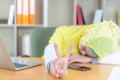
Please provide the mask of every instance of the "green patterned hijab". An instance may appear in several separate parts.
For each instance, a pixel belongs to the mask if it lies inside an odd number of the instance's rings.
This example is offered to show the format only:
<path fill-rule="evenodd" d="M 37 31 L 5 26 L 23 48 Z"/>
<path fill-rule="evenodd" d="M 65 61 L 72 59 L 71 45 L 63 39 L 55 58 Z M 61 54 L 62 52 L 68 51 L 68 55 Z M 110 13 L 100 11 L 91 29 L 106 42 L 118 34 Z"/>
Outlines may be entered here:
<path fill-rule="evenodd" d="M 111 21 L 108 22 L 106 21 L 102 22 L 101 22 L 94 24 L 94 26 L 87 30 L 85 34 L 80 39 L 80 43 L 89 47 L 93 49 L 100 59 L 101 58 L 102 58 L 111 52 L 112 52 L 119 48 L 118 44 L 120 37 L 120 31 L 118 25 L 117 25 Z"/>

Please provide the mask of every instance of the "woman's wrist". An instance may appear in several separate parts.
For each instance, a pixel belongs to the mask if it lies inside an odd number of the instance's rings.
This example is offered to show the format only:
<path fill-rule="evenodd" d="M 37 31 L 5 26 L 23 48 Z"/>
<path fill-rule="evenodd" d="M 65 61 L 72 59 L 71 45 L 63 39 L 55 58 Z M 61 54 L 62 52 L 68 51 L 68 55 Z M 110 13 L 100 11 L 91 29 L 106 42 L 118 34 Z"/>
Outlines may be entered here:
<path fill-rule="evenodd" d="M 50 71 L 50 67 L 52 62 L 50 61 L 47 65 L 47 69 L 49 73 Z"/>
<path fill-rule="evenodd" d="M 92 60 L 92 64 L 99 64 L 99 63 L 98 59 L 93 57 L 91 60 Z"/>

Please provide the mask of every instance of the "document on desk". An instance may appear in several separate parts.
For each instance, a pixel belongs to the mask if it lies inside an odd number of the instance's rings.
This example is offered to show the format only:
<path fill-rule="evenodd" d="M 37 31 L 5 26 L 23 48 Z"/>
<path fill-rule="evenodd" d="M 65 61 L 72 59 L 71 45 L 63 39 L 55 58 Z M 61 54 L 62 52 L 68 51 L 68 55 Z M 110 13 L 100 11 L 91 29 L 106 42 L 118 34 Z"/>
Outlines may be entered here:
<path fill-rule="evenodd" d="M 120 67 L 113 67 L 113 68 L 108 78 L 108 80 L 120 80 Z"/>

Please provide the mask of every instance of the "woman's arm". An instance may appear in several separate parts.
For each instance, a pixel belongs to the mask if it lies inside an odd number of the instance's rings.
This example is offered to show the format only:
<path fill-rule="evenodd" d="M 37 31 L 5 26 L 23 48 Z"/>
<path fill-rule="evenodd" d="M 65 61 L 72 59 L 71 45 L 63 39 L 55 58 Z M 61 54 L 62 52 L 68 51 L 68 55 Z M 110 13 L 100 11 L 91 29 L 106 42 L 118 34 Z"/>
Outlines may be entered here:
<path fill-rule="evenodd" d="M 45 48 L 44 53 L 45 65 L 46 69 L 49 70 L 50 64 L 51 62 L 57 58 L 54 46 L 54 44 L 48 44 Z"/>
<path fill-rule="evenodd" d="M 61 31 L 61 28 L 57 28 L 53 34 L 50 38 L 49 42 L 48 40 L 49 44 L 45 47 L 44 53 L 45 63 L 45 67 L 49 70 L 50 65 L 52 61 L 56 59 L 57 57 L 54 46 L 54 43 L 57 43 L 58 45 L 62 44 L 60 43 L 62 40 L 61 33 L 60 29 Z"/>

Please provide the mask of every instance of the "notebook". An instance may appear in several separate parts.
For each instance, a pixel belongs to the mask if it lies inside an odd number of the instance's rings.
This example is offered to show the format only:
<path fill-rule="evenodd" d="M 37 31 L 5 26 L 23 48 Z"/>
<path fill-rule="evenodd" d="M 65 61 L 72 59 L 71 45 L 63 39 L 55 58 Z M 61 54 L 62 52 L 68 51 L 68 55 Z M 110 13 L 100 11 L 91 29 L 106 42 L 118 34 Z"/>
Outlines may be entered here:
<path fill-rule="evenodd" d="M 4 43 L 2 39 L 0 37 L 0 68 L 8 69 L 13 70 L 19 70 L 32 67 L 35 66 L 43 64 L 41 62 L 37 62 L 25 60 L 19 60 L 15 59 L 13 60 L 10 56 Z"/>

